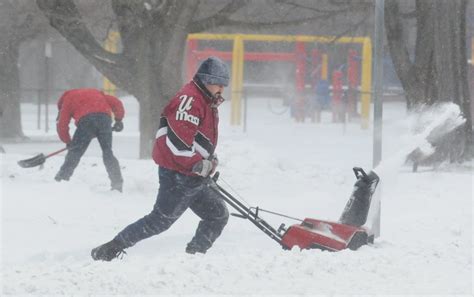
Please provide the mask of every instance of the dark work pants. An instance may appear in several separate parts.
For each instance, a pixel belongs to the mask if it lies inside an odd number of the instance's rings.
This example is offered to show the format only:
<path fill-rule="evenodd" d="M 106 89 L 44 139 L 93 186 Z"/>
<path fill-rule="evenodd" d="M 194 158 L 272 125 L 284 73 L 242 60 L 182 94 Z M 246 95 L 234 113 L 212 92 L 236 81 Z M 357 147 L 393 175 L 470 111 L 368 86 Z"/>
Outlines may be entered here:
<path fill-rule="evenodd" d="M 156 235 L 166 230 L 189 208 L 197 215 L 201 218 L 194 237 L 188 245 L 193 245 L 200 250 L 205 251 L 212 246 L 213 242 L 218 238 L 227 223 L 229 215 L 226 205 L 222 198 L 205 184 L 202 177 L 187 176 L 172 170 L 159 167 L 159 173 L 160 187 L 158 193 L 157 199 L 152 211 L 147 215 L 128 226 L 114 238 L 122 244 L 125 249 L 146 238 Z"/>
<path fill-rule="evenodd" d="M 103 161 L 112 184 L 113 185 L 121 185 L 123 181 L 120 168 L 119 163 L 112 151 L 112 139 L 111 118 L 109 115 L 102 113 L 92 113 L 81 118 L 78 124 L 70 144 L 70 148 L 65 158 L 65 162 L 60 169 L 58 175 L 65 179 L 70 179 L 81 158 L 87 149 L 92 139 L 97 137 L 103 154 Z"/>

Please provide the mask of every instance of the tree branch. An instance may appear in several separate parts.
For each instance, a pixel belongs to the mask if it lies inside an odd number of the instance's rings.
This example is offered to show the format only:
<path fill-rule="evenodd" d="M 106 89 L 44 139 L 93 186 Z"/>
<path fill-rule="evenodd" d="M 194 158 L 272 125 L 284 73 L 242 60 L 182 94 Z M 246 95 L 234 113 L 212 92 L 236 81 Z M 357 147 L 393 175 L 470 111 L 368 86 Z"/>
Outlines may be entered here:
<path fill-rule="evenodd" d="M 199 20 L 189 23 L 189 29 L 190 33 L 201 32 L 214 27 L 222 25 L 230 20 L 230 16 L 237 11 L 248 4 L 249 0 L 232 0 L 220 10 L 212 16 Z"/>
<path fill-rule="evenodd" d="M 341 13 L 352 11 L 355 9 L 360 10 L 366 10 L 374 6 L 373 4 L 365 1 L 359 1 L 361 2 L 343 0 L 334 4 L 333 1 L 328 2 L 330 5 L 339 7 L 344 6 L 343 8 L 331 9 L 323 9 L 315 7 L 300 4 L 293 1 L 282 0 L 278 0 L 277 2 L 283 4 L 291 6 L 305 10 L 310 11 L 324 15 L 330 15 L 332 16 Z"/>
<path fill-rule="evenodd" d="M 273 28 L 284 25 L 296 25 L 303 24 L 308 22 L 325 19 L 329 17 L 327 16 L 323 17 L 319 16 L 318 17 L 314 17 L 288 21 L 268 22 L 252 22 L 244 21 L 230 20 L 226 20 L 219 24 L 219 26 L 231 26 L 238 27 L 242 29 L 254 29 Z M 190 33 L 202 32 L 204 30 L 197 30 L 198 28 L 193 27 Z"/>
<path fill-rule="evenodd" d="M 96 65 L 97 69 L 112 81 L 116 81 L 123 86 L 131 87 L 131 73 L 124 70 L 129 68 L 130 63 L 121 55 L 112 53 L 107 51 L 100 45 L 84 23 L 78 10 L 73 0 L 37 0 L 37 5 L 49 20 L 51 25 L 79 51 L 85 57 L 93 64 Z"/>
<path fill-rule="evenodd" d="M 362 16 L 360 20 L 356 23 L 349 27 L 347 27 L 347 29 L 337 34 L 334 39 L 331 43 L 335 43 L 340 38 L 346 36 L 349 32 L 353 32 L 366 22 L 369 17 L 371 13 L 369 10 L 365 15 Z"/>
<path fill-rule="evenodd" d="M 365 1 L 358 2 L 354 5 L 352 1 L 343 0 L 335 5 L 341 6 L 341 3 L 345 3 L 345 7 L 336 9 L 321 9 L 297 3 L 293 1 L 279 0 L 275 1 L 275 3 L 279 3 L 290 7 L 313 12 L 318 14 L 314 16 L 290 20 L 275 21 L 269 22 L 252 22 L 236 20 L 231 19 L 232 14 L 247 4 L 248 1 L 241 1 L 233 0 L 217 13 L 208 18 L 192 22 L 189 27 L 190 34 L 204 31 L 211 28 L 219 26 L 238 27 L 244 29 L 254 29 L 273 28 L 277 26 L 292 25 L 298 25 L 310 22 L 325 20 L 338 15 L 347 13 L 355 9 L 362 10 L 367 10 L 367 6 L 372 7 L 373 5 Z"/>

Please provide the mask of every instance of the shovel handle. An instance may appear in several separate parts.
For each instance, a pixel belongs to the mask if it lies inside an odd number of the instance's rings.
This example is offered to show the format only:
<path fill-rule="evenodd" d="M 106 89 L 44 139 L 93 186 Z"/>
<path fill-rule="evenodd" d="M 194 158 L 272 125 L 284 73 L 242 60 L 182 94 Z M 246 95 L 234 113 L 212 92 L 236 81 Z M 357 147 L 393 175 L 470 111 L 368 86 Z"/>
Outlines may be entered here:
<path fill-rule="evenodd" d="M 45 158 L 49 158 L 50 157 L 58 154 L 66 150 L 68 150 L 68 147 L 66 147 L 64 148 L 49 154 L 45 156 Z"/>

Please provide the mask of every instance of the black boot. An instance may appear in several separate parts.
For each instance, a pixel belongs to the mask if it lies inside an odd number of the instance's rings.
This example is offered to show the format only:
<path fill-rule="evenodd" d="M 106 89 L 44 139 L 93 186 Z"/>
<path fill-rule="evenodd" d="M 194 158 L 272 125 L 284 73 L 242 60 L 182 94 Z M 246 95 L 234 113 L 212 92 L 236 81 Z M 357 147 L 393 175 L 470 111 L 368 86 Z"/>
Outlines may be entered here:
<path fill-rule="evenodd" d="M 61 180 L 68 181 L 69 181 L 69 177 L 65 177 L 62 173 L 61 171 L 57 173 L 54 179 L 58 182 L 63 181 Z"/>
<path fill-rule="evenodd" d="M 108 242 L 102 245 L 95 248 L 91 251 L 91 255 L 94 260 L 99 261 L 97 260 L 106 261 L 110 261 L 114 259 L 119 257 L 121 255 L 126 253 L 122 244 L 116 240 L 115 239 L 113 240 Z"/>
<path fill-rule="evenodd" d="M 122 182 L 118 182 L 116 183 L 112 183 L 111 186 L 111 191 L 114 191 L 115 190 L 120 192 L 121 194 L 123 190 L 123 184 Z"/>
<path fill-rule="evenodd" d="M 207 248 L 205 248 L 193 242 L 189 242 L 187 246 L 185 252 L 189 254 L 194 254 L 198 253 L 205 254 L 207 250 Z"/>

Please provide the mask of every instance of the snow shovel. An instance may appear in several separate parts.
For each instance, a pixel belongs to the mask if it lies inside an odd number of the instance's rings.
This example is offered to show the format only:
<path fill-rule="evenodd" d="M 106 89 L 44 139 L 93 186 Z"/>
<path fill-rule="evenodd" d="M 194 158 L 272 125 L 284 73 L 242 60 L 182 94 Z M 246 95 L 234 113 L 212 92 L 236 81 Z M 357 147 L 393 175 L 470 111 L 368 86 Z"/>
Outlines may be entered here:
<path fill-rule="evenodd" d="M 29 168 L 39 166 L 45 163 L 46 159 L 53 156 L 58 154 L 66 150 L 68 150 L 68 146 L 59 150 L 49 154 L 48 155 L 44 155 L 43 153 L 37 155 L 37 156 L 27 159 L 18 161 L 18 165 L 23 168 Z"/>
<path fill-rule="evenodd" d="M 379 182 L 379 178 L 376 173 L 372 171 L 368 174 L 360 167 L 353 168 L 357 180 L 355 184 L 354 189 L 348 201 L 338 222 L 334 222 L 308 218 L 301 220 L 288 216 L 269 211 L 263 210 L 258 207 L 247 207 L 237 199 L 216 183 L 220 174 L 218 172 L 210 179 L 208 184 L 210 188 L 220 195 L 222 199 L 239 213 L 233 215 L 250 221 L 268 236 L 275 241 L 285 250 L 290 250 L 296 246 L 302 249 L 317 249 L 331 251 L 339 251 L 348 248 L 352 250 L 356 250 L 360 247 L 369 243 L 373 243 L 374 237 L 373 233 L 368 229 L 362 226 L 366 221 L 370 205 L 371 198 Z M 300 225 L 293 225 L 287 228 L 282 223 L 278 229 L 273 227 L 258 215 L 262 211 L 301 221 Z"/>

